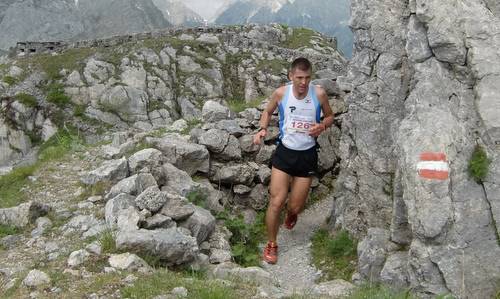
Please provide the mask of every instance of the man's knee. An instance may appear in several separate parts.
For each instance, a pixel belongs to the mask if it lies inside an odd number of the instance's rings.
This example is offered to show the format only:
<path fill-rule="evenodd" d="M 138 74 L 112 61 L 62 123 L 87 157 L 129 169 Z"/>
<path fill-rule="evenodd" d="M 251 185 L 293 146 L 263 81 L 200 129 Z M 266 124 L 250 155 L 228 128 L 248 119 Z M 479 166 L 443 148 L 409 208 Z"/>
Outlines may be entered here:
<path fill-rule="evenodd" d="M 286 196 L 284 197 L 283 195 L 279 194 L 270 194 L 270 200 L 268 208 L 273 211 L 275 212 L 279 212 L 283 207 L 285 202 Z"/>
<path fill-rule="evenodd" d="M 298 214 L 302 211 L 306 201 L 306 198 L 296 198 L 291 200 L 290 200 L 287 207 L 287 211 L 292 214 Z"/>

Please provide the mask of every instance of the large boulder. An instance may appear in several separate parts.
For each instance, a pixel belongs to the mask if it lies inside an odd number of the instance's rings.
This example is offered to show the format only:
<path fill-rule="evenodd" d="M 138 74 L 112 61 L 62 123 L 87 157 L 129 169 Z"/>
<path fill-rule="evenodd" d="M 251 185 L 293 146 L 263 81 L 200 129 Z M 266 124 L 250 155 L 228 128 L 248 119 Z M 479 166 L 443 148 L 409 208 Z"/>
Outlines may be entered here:
<path fill-rule="evenodd" d="M 81 182 L 86 185 L 94 185 L 100 182 L 109 182 L 114 183 L 128 176 L 129 171 L 127 159 L 123 158 L 121 159 L 105 161 L 102 166 L 82 176 Z"/>
<path fill-rule="evenodd" d="M 9 208 L 0 209 L 0 224 L 3 225 L 12 226 L 21 228 L 33 223 L 38 219 L 36 218 L 46 215 L 50 210 L 49 206 L 37 202 L 31 201 L 26 203 L 21 204 L 15 207 Z"/>
<path fill-rule="evenodd" d="M 230 118 L 230 111 L 227 107 L 222 105 L 217 102 L 209 100 L 204 103 L 202 110 L 202 117 L 204 122 L 213 122 L 213 123 Z"/>
<path fill-rule="evenodd" d="M 150 171 L 158 167 L 162 164 L 163 160 L 163 156 L 162 152 L 156 149 L 152 148 L 147 148 L 149 149 L 144 149 L 137 152 L 130 156 L 128 160 L 129 165 L 129 169 L 131 173 L 136 173 L 145 168 Z"/>
<path fill-rule="evenodd" d="M 193 237 L 197 239 L 198 244 L 200 244 L 207 239 L 214 230 L 215 226 L 216 219 L 209 211 L 197 206 L 194 206 L 194 213 L 186 220 L 179 224 L 182 227 L 184 227 L 190 230 Z"/>
<path fill-rule="evenodd" d="M 116 239 L 116 246 L 118 250 L 122 250 L 139 254 L 145 254 L 157 257 L 168 265 L 178 265 L 187 263 L 193 261 L 198 253 L 198 246 L 195 238 L 184 234 L 177 228 L 170 228 L 168 229 L 148 230 L 142 229 L 134 231 L 118 231 Z"/>
<path fill-rule="evenodd" d="M 179 169 L 173 165 L 169 163 L 165 163 L 162 168 L 164 179 L 162 190 L 172 191 L 183 196 L 187 196 L 188 193 L 197 189 L 198 189 L 199 185 L 198 183 L 194 182 L 188 173 L 184 171 Z"/>
<path fill-rule="evenodd" d="M 211 129 L 202 134 L 198 139 L 199 143 L 207 147 L 208 150 L 214 153 L 221 153 L 225 148 L 228 143 L 229 137 L 229 133 L 218 129 Z"/>
<path fill-rule="evenodd" d="M 105 219 L 108 226 L 113 227 L 117 224 L 118 218 L 122 211 L 126 210 L 130 207 L 135 207 L 135 203 L 134 201 L 135 197 L 128 194 L 123 193 L 118 195 L 107 201 L 105 208 Z"/>
<path fill-rule="evenodd" d="M 167 203 L 169 199 L 168 196 L 168 192 L 160 191 L 158 187 L 153 186 L 148 188 L 138 196 L 135 200 L 135 206 L 141 210 L 146 209 L 154 213 L 158 211 Z"/>
<path fill-rule="evenodd" d="M 228 166 L 223 166 L 215 171 L 215 175 L 211 179 L 212 181 L 232 185 L 240 184 L 249 185 L 251 184 L 254 178 L 255 174 L 255 169 L 251 166 L 247 164 L 238 164 L 234 165 Z"/>
<path fill-rule="evenodd" d="M 115 184 L 106 195 L 106 198 L 112 198 L 122 193 L 133 195 L 135 196 L 141 193 L 146 189 L 153 186 L 157 186 L 155 178 L 149 173 L 139 173 L 124 179 Z"/>
<path fill-rule="evenodd" d="M 161 138 L 154 138 L 150 137 L 146 138 L 146 142 L 152 145 L 163 153 L 166 161 L 185 171 L 191 175 L 198 171 L 207 173 L 209 169 L 209 153 L 205 146 L 188 142 L 178 135 L 172 134 L 168 134 Z"/>

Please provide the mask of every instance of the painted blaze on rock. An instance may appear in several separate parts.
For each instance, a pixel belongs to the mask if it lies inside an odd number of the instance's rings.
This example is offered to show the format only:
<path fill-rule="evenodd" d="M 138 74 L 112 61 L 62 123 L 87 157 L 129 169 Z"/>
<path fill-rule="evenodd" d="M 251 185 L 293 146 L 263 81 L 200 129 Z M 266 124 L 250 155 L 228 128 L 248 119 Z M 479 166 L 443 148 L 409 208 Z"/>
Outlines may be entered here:
<path fill-rule="evenodd" d="M 448 179 L 449 175 L 449 166 L 447 161 L 446 154 L 438 152 L 422 152 L 420 155 L 420 159 L 417 165 L 417 170 L 420 177 L 428 179 L 439 180 L 444 180 Z"/>

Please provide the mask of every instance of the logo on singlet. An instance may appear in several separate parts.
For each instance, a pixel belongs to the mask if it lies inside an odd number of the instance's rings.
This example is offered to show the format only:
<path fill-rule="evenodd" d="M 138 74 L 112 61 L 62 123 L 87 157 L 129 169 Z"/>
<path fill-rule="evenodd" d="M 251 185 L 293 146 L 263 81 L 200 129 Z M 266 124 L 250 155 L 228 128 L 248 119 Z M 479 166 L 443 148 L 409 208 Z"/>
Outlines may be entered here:
<path fill-rule="evenodd" d="M 289 107 L 290 109 L 290 113 L 293 113 L 297 108 L 295 106 L 291 106 Z"/>

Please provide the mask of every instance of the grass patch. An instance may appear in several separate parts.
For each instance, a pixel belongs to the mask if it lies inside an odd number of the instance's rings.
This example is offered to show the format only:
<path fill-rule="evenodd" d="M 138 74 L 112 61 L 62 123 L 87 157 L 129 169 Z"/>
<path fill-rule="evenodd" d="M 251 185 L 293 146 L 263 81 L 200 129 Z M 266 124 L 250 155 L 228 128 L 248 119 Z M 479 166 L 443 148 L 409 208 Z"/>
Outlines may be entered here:
<path fill-rule="evenodd" d="M 302 47 L 311 46 L 311 38 L 315 35 L 315 31 L 305 28 L 295 28 L 293 29 L 293 33 L 291 36 L 287 37 L 286 41 L 282 44 L 283 47 L 293 49 L 297 49 Z"/>
<path fill-rule="evenodd" d="M 79 136 L 67 130 L 61 129 L 44 143 L 41 145 L 39 155 L 39 162 L 45 162 L 55 160 L 60 158 L 64 156 L 71 151 L 75 151 L 83 147 L 84 143 L 83 139 Z"/>
<path fill-rule="evenodd" d="M 355 270 L 355 266 L 357 258 L 356 253 L 356 249 L 357 245 L 355 241 L 351 239 L 347 231 L 340 231 L 333 239 L 329 234 L 327 230 L 321 229 L 315 233 L 312 239 L 312 255 L 314 265 L 324 273 L 322 278 L 326 281 L 340 278 L 345 280 L 350 281 L 351 277 Z"/>
<path fill-rule="evenodd" d="M 183 130 L 180 133 L 184 135 L 190 134 L 188 133 L 194 128 L 202 124 L 202 121 L 203 120 L 195 118 L 197 119 L 191 119 L 186 121 L 187 123 L 187 127 Z"/>
<path fill-rule="evenodd" d="M 372 285 L 368 284 L 362 286 L 354 291 L 351 295 L 346 298 L 349 299 L 417 299 L 417 297 L 411 294 L 409 290 L 400 290 L 394 289 L 380 285 Z M 450 299 L 454 297 L 438 297 L 444 299 Z"/>
<path fill-rule="evenodd" d="M 257 108 L 262 102 L 265 97 L 259 97 L 259 98 L 248 101 L 248 102 L 241 98 L 237 98 L 228 100 L 227 102 L 229 107 L 231 111 L 238 113 L 243 111 L 248 108 Z"/>
<path fill-rule="evenodd" d="M 229 286 L 224 286 L 221 282 L 197 279 L 195 278 L 184 278 L 182 275 L 165 270 L 158 270 L 153 274 L 136 281 L 133 286 L 126 287 L 121 290 L 121 295 L 125 298 L 151 298 L 163 294 L 169 294 L 173 288 L 182 286 L 188 290 L 188 298 L 220 299 L 233 298 L 241 298 L 241 294 L 237 294 L 237 291 L 233 288 Z"/>
<path fill-rule="evenodd" d="M 0 208 L 3 208 L 15 206 L 27 200 L 27 195 L 21 190 L 30 183 L 28 177 L 34 174 L 35 171 L 44 163 L 62 158 L 69 152 L 76 149 L 78 146 L 82 146 L 83 142 L 79 137 L 72 134 L 66 130 L 61 130 L 43 144 L 41 145 L 38 157 L 38 161 L 33 165 L 20 167 L 16 168 L 12 171 L 4 176 L 0 176 Z"/>
<path fill-rule="evenodd" d="M 37 106 L 37 99 L 32 95 L 31 95 L 24 93 L 19 93 L 15 95 L 15 99 L 27 107 L 32 107 L 32 108 Z"/>
<path fill-rule="evenodd" d="M 14 235 L 19 233 L 22 231 L 18 228 L 13 226 L 8 225 L 0 224 L 0 238 L 2 238 L 9 235 Z"/>
<path fill-rule="evenodd" d="M 260 251 L 259 244 L 265 241 L 265 224 L 264 222 L 265 212 L 258 212 L 255 223 L 251 225 L 245 223 L 242 215 L 235 216 L 231 216 L 228 212 L 224 211 L 217 215 L 217 219 L 224 221 L 224 224 L 232 234 L 230 241 L 232 251 L 232 255 L 237 263 L 246 267 L 251 266 L 258 266 L 260 263 Z"/>
<path fill-rule="evenodd" d="M 43 54 L 31 56 L 19 61 L 20 66 L 24 69 L 28 69 L 28 66 L 32 66 L 46 73 L 51 80 L 57 80 L 62 79 L 61 70 L 65 69 L 69 71 L 76 70 L 82 72 L 85 65 L 85 60 L 96 52 L 96 48 L 79 48 L 77 49 L 71 49 L 64 51 L 64 52 L 54 56 L 50 54 Z"/>
<path fill-rule="evenodd" d="M 2 81 L 5 83 L 9 85 L 13 85 L 17 83 L 17 79 L 11 76 L 7 75 L 3 77 Z"/>
<path fill-rule="evenodd" d="M 206 204 L 207 196 L 202 190 L 197 189 L 189 192 L 186 196 L 187 200 L 194 204 L 201 207 L 206 208 Z"/>
<path fill-rule="evenodd" d="M 114 233 L 110 230 L 107 230 L 100 234 L 99 239 L 98 239 L 101 246 L 101 249 L 103 254 L 107 254 L 118 253 L 116 246 L 115 237 Z"/>
<path fill-rule="evenodd" d="M 33 175 L 37 165 L 32 165 L 30 166 L 25 166 L 16 168 L 12 171 L 6 175 L 0 176 L 0 208 L 5 208 L 15 206 L 27 200 L 26 195 L 21 189 L 29 183 L 28 178 L 29 176 Z"/>
<path fill-rule="evenodd" d="M 59 107 L 62 108 L 66 106 L 66 105 L 70 103 L 71 98 L 65 94 L 64 90 L 64 86 L 61 84 L 52 83 L 48 87 L 47 101 L 53 103 Z"/>
<path fill-rule="evenodd" d="M 267 73 L 271 72 L 273 74 L 287 74 L 287 71 L 289 64 L 286 60 L 272 59 L 274 60 L 262 60 L 257 64 L 256 69 L 258 71 L 262 71 Z M 282 72 L 284 68 L 285 72 Z"/>
<path fill-rule="evenodd" d="M 490 159 L 488 159 L 486 151 L 479 145 L 477 145 L 474 150 L 470 159 L 468 167 L 469 175 L 478 183 L 483 182 L 488 173 L 489 169 Z"/>

